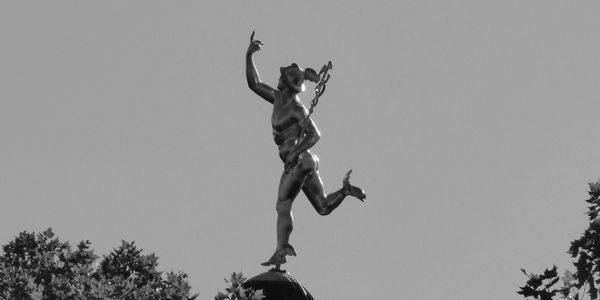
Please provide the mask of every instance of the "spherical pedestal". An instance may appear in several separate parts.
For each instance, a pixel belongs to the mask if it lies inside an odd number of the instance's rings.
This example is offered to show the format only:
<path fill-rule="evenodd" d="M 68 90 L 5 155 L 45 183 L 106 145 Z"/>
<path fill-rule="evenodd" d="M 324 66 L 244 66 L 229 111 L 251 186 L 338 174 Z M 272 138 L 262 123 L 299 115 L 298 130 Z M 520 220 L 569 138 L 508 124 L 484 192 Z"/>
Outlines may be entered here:
<path fill-rule="evenodd" d="M 266 296 L 264 300 L 314 300 L 311 294 L 298 281 L 285 271 L 282 271 L 273 269 L 249 279 L 243 284 L 244 288 L 251 288 L 256 290 L 261 289 L 263 290 L 263 294 Z"/>

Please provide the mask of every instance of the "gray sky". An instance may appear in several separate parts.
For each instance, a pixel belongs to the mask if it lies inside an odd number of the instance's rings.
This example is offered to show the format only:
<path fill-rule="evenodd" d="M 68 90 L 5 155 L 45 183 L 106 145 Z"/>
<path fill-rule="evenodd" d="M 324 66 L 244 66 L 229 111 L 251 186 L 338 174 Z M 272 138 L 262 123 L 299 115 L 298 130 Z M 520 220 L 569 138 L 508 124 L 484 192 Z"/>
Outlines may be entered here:
<path fill-rule="evenodd" d="M 354 168 L 352 182 L 365 188 L 368 197 L 366 205 L 350 197 L 328 218 L 317 215 L 302 194 L 294 202 L 295 230 L 291 239 L 300 254 L 285 267 L 319 299 L 521 299 L 514 293 L 524 280 L 520 267 L 538 271 L 555 263 L 563 270 L 569 266 L 568 245 L 585 227 L 586 182 L 600 178 L 598 147 L 600 70 L 599 2 L 591 1 L 307 1 L 290 3 L 243 1 L 61 1 L 3 1 L 0 5 L 0 135 L 0 243 L 5 244 L 20 231 L 53 228 L 61 239 L 73 243 L 89 238 L 98 254 L 106 254 L 123 239 L 132 240 L 147 251 L 157 253 L 161 270 L 184 270 L 201 299 L 211 299 L 224 285 L 223 278 L 235 270 L 251 276 L 267 270 L 258 264 L 271 256 L 275 242 L 275 196 L 282 165 L 271 137 L 269 104 L 250 92 L 245 83 L 244 56 L 252 29 L 265 46 L 255 57 L 263 82 L 276 85 L 279 67 L 293 62 L 317 69 L 330 58 L 334 65 L 333 75 L 313 118 L 324 136 L 315 148 L 327 192 L 340 188 L 343 173 Z M 306 105 L 311 92 L 300 95 Z"/>

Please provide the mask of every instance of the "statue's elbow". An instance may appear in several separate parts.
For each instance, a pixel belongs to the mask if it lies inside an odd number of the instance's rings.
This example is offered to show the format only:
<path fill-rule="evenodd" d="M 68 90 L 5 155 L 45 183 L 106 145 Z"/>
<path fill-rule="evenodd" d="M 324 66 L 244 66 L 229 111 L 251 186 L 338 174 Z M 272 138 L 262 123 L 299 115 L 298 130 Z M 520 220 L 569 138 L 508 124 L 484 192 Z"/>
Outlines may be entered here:
<path fill-rule="evenodd" d="M 258 83 L 256 81 L 249 79 L 247 81 L 248 86 L 250 90 L 255 91 L 257 90 Z"/>
<path fill-rule="evenodd" d="M 326 216 L 330 214 L 331 212 L 331 210 L 328 210 L 323 208 L 318 210 L 317 209 L 317 213 L 321 216 Z"/>

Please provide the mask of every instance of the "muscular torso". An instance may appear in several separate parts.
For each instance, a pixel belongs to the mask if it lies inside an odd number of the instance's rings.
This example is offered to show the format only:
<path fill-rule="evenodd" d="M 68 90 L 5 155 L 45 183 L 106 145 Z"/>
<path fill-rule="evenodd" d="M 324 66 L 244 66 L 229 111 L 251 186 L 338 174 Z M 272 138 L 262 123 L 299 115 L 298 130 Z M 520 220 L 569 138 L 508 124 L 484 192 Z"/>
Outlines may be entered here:
<path fill-rule="evenodd" d="M 296 146 L 300 132 L 301 132 L 305 114 L 305 109 L 301 103 L 295 98 L 287 99 L 283 99 L 281 94 L 278 93 L 273 104 L 273 110 L 271 119 L 273 131 L 273 138 L 277 146 L 278 144 L 280 157 L 284 160 L 288 153 Z"/>

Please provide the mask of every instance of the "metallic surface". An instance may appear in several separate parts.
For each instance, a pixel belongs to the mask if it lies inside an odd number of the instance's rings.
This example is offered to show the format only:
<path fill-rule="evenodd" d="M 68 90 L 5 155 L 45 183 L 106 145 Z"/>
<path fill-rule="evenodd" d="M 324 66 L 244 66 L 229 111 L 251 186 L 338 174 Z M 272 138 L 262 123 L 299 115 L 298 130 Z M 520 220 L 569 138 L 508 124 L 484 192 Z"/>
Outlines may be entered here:
<path fill-rule="evenodd" d="M 295 64 L 281 68 L 281 75 L 276 89 L 262 83 L 253 60 L 253 54 L 259 51 L 263 44 L 254 38 L 254 31 L 250 38 L 250 44 L 246 53 L 246 75 L 249 88 L 265 100 L 273 105 L 271 120 L 273 131 L 273 138 L 279 150 L 279 156 L 284 164 L 277 195 L 277 246 L 273 255 L 263 266 L 273 265 L 278 266 L 286 262 L 286 256 L 295 256 L 296 252 L 289 242 L 290 235 L 293 229 L 292 204 L 298 193 L 302 190 L 316 211 L 321 215 L 327 215 L 340 205 L 346 196 L 353 196 L 364 202 L 366 196 L 362 189 L 349 183 L 349 176 L 352 170 L 348 171 L 342 182 L 342 188 L 329 194 L 325 194 L 322 181 L 318 169 L 318 158 L 310 150 L 319 140 L 321 135 L 310 115 L 319 98 L 325 90 L 325 84 L 330 77 L 329 71 L 332 67 L 331 62 L 324 66 L 318 74 L 312 69 L 303 70 Z M 307 111 L 306 107 L 299 101 L 298 94 L 304 90 L 303 80 L 309 80 L 317 83 L 315 90 L 315 97 L 311 104 L 311 112 Z"/>

